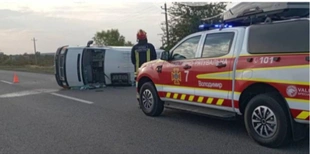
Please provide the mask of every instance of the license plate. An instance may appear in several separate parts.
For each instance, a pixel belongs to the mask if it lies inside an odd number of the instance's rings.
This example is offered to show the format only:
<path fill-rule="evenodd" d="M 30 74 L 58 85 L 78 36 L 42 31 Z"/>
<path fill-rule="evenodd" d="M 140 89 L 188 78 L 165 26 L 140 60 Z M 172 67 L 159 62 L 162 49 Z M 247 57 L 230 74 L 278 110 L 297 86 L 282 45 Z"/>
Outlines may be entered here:
<path fill-rule="evenodd" d="M 126 74 L 113 74 L 112 77 L 112 81 L 117 81 L 122 80 L 125 81 L 123 80 L 128 81 L 128 75 Z"/>
<path fill-rule="evenodd" d="M 111 73 L 111 78 L 112 84 L 114 84 L 127 85 L 129 82 L 129 74 L 125 73 L 113 73 L 112 75 Z"/>

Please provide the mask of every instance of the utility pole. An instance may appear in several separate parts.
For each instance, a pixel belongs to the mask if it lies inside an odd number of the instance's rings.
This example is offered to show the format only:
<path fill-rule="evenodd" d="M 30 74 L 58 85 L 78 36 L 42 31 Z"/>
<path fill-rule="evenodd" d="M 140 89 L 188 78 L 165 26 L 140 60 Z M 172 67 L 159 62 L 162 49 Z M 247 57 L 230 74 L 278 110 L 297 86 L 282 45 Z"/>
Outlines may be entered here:
<path fill-rule="evenodd" d="M 167 46 L 169 46 L 170 45 L 169 40 L 168 24 L 167 10 L 167 6 L 165 2 L 164 7 L 165 8 L 161 7 L 163 10 L 164 8 L 165 13 L 164 11 L 165 17 L 166 31 L 167 42 Z"/>
<path fill-rule="evenodd" d="M 35 62 L 36 66 L 37 64 L 37 57 L 36 52 L 37 54 L 36 47 L 36 43 L 37 39 L 36 41 L 35 36 L 32 40 L 34 44 L 34 50 Z"/>
<path fill-rule="evenodd" d="M 164 39 L 163 41 L 164 34 L 158 34 L 156 35 L 161 36 L 161 39 L 162 45 L 161 45 L 164 49 Z"/>

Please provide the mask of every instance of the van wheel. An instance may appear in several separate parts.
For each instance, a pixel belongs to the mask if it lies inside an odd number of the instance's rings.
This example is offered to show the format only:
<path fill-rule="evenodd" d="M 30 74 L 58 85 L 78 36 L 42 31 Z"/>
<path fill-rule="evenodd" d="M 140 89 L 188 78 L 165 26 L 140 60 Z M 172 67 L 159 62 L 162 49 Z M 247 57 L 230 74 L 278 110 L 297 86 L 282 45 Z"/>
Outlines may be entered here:
<path fill-rule="evenodd" d="M 290 126 L 289 117 L 284 110 L 284 108 L 280 105 L 281 101 L 278 97 L 274 97 L 278 95 L 273 93 L 274 94 L 260 94 L 256 96 L 251 99 L 246 107 L 245 112 L 245 117 L 244 117 L 246 129 L 250 137 L 260 144 L 264 146 L 275 148 L 289 143 L 290 133 L 291 129 Z"/>
<path fill-rule="evenodd" d="M 140 102 L 139 100 L 140 106 L 141 108 L 144 113 L 145 114 L 149 116 L 158 116 L 162 113 L 164 108 L 163 101 L 161 101 L 159 97 L 155 88 L 151 82 L 146 82 L 148 83 L 144 83 L 141 88 L 139 94 L 140 92 Z"/>

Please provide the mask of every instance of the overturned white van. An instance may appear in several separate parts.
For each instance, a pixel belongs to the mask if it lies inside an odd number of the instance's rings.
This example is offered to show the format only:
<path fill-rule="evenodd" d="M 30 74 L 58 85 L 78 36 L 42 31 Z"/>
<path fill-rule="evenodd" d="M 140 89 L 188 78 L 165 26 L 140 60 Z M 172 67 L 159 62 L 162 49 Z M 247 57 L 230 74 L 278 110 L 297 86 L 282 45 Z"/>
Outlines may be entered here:
<path fill-rule="evenodd" d="M 79 87 L 91 84 L 114 85 L 118 85 L 129 86 L 134 83 L 134 67 L 131 61 L 131 51 L 132 47 L 123 47 L 107 46 L 101 47 L 89 45 L 85 47 L 77 47 L 63 46 L 58 48 L 56 52 L 54 61 L 55 69 L 55 77 L 57 82 L 60 87 L 66 88 Z M 157 58 L 160 58 L 161 52 L 164 50 L 156 50 L 157 54 Z"/>

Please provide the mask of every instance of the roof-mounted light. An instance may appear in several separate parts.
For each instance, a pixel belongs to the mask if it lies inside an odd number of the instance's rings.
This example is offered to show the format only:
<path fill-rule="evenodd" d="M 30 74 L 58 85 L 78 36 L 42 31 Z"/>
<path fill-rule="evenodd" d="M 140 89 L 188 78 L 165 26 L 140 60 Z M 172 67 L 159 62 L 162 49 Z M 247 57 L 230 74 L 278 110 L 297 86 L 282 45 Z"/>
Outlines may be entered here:
<path fill-rule="evenodd" d="M 230 28 L 234 26 L 227 24 L 221 25 L 223 24 L 201 24 L 203 25 L 199 25 L 199 30 L 207 30 L 214 29 L 218 29 L 222 27 L 223 28 Z"/>
<path fill-rule="evenodd" d="M 206 27 L 206 24 L 201 24 L 203 25 L 199 25 L 199 29 L 202 30 Z"/>

